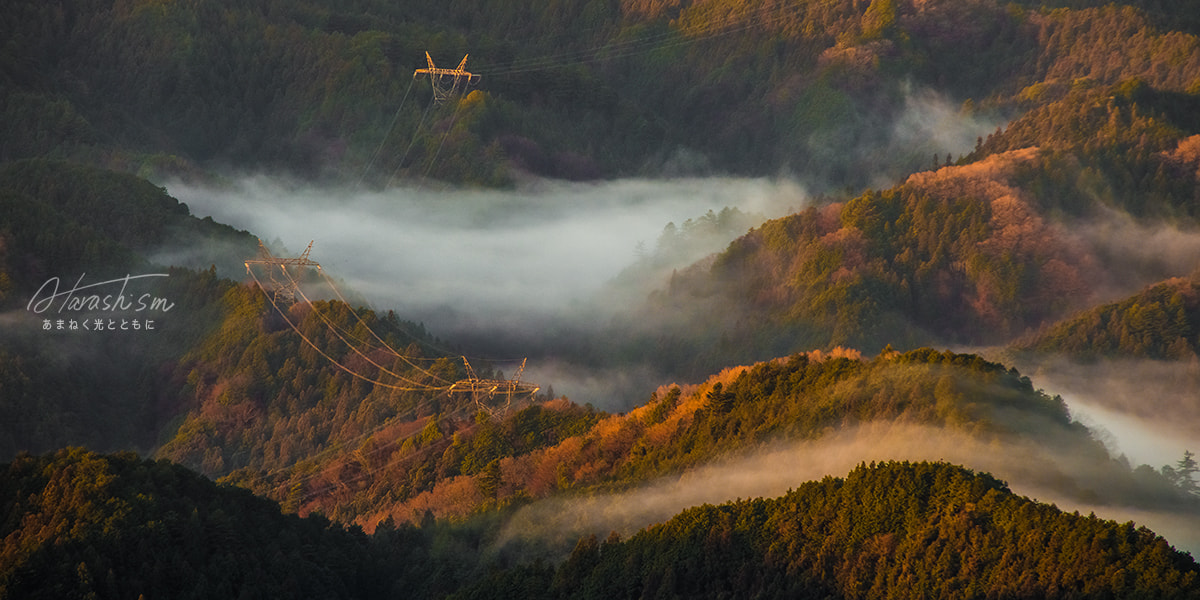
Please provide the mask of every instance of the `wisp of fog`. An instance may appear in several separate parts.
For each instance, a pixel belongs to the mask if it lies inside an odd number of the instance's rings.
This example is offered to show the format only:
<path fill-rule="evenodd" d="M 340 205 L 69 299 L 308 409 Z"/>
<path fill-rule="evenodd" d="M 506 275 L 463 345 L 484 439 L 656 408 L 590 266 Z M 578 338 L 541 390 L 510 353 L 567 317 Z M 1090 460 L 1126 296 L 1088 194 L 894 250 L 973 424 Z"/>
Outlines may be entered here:
<path fill-rule="evenodd" d="M 313 240 L 311 259 L 320 263 L 324 271 L 374 308 L 395 311 L 400 318 L 424 323 L 430 331 L 444 339 L 486 331 L 518 338 L 540 335 L 568 335 L 586 324 L 604 324 L 618 307 L 593 300 L 604 286 L 636 260 L 638 247 L 652 246 L 668 223 L 679 223 L 728 207 L 769 219 L 803 207 L 808 198 L 801 186 L 786 180 L 719 178 L 656 180 L 622 180 L 593 183 L 537 181 L 513 190 L 441 190 L 407 187 L 378 191 L 352 191 L 340 188 L 309 187 L 276 178 L 249 175 L 223 187 L 201 187 L 169 182 L 166 189 L 198 215 L 254 232 L 269 245 L 278 240 L 293 256 Z M 728 239 L 714 240 L 709 252 L 720 251 L 738 232 Z"/>
<path fill-rule="evenodd" d="M 818 480 L 826 476 L 843 476 L 862 462 L 893 460 L 941 460 L 990 473 L 1008 483 L 1013 492 L 1056 505 L 1061 509 L 1121 521 L 1133 520 L 1163 535 L 1180 550 L 1200 551 L 1200 516 L 1171 510 L 1125 507 L 1113 503 L 1103 496 L 1109 466 L 1066 453 L 1048 451 L 1046 447 L 1028 440 L 984 441 L 963 432 L 937 427 L 884 422 L 875 422 L 834 431 L 816 440 L 782 443 L 739 457 L 694 468 L 681 476 L 665 477 L 633 490 L 572 498 L 557 497 L 536 502 L 516 512 L 494 544 L 493 552 L 507 552 L 511 548 L 548 549 L 551 554 L 568 552 L 579 537 L 594 534 L 601 538 L 614 531 L 625 537 L 642 528 L 665 521 L 688 507 L 756 497 L 777 497 L 807 481 Z M 1064 488 L 1096 490 L 1094 504 L 1064 493 Z"/>
<path fill-rule="evenodd" d="M 1080 364 L 1065 360 L 1054 360 L 1035 365 L 1021 365 L 1022 371 L 1029 372 L 1048 393 L 1061 395 L 1069 406 L 1073 417 L 1096 432 L 1114 456 L 1123 455 L 1134 465 L 1146 464 L 1156 468 L 1174 464 L 1186 450 L 1200 451 L 1200 361 L 1165 361 L 1142 359 L 1109 359 L 1090 364 Z"/>
<path fill-rule="evenodd" d="M 585 299 L 632 262 L 639 242 L 652 244 L 665 226 L 727 207 L 774 218 L 805 204 L 805 192 L 795 183 L 756 179 L 622 180 L 598 183 L 541 182 L 515 190 L 437 190 L 409 187 L 357 193 L 339 189 L 302 187 L 279 179 L 256 175 L 219 189 L 168 184 L 169 193 L 188 204 L 193 214 L 247 229 L 268 242 L 278 239 L 295 253 L 314 240 L 312 259 L 321 263 L 331 276 L 345 280 L 379 307 L 396 308 L 424 318 L 446 310 L 483 317 L 499 318 L 511 315 L 535 315 Z"/>

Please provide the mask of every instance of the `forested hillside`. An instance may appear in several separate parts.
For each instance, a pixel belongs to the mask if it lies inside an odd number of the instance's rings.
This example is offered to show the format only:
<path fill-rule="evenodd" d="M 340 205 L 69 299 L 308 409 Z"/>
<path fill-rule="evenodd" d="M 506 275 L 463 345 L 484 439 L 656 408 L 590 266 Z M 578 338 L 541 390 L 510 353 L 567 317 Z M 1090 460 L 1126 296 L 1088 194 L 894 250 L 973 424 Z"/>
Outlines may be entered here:
<path fill-rule="evenodd" d="M 679 596 L 697 598 L 760 597 L 823 598 L 1128 597 L 1189 598 L 1200 592 L 1200 571 L 1190 556 L 1176 552 L 1150 530 L 1060 511 L 1017 496 L 992 477 L 943 464 L 889 463 L 860 467 L 845 477 L 806 483 L 781 498 L 745 500 L 721 505 L 696 507 L 624 541 L 613 535 L 601 542 L 595 537 L 581 540 L 569 558 L 557 567 L 517 567 L 494 575 L 455 598 L 590 598 Z"/>
<path fill-rule="evenodd" d="M 181 410 L 180 387 L 171 377 L 176 361 L 220 320 L 216 302 L 233 283 L 218 276 L 236 273 L 245 254 L 254 252 L 255 238 L 228 226 L 191 217 L 186 206 L 139 177 L 71 163 L 38 159 L 0 165 L 0 307 L 6 314 L 0 361 L 0 420 L 9 425 L 0 430 L 0 451 L 10 455 L 22 450 L 44 452 L 71 442 L 105 450 L 130 449 L 149 451 L 159 442 L 159 431 Z M 148 287 L 133 285 L 103 287 L 107 296 L 125 295 L 130 304 L 144 292 L 164 300 L 166 309 L 115 313 L 97 307 L 64 310 L 69 290 L 132 274 L 163 274 Z M 129 320 L 153 329 L 133 332 Z M 106 331 L 96 331 L 98 318 Z"/>
<path fill-rule="evenodd" d="M 358 531 L 348 530 L 319 517 L 302 518 L 281 514 L 278 505 L 237 488 L 222 487 L 178 465 L 142 460 L 130 454 L 98 455 L 74 447 L 41 457 L 22 456 L 2 466 L 0 544 L 0 598 L 108 598 L 167 597 L 183 598 L 280 597 L 366 598 L 397 592 L 394 566 L 405 558 L 391 553 L 383 535 L 375 537 L 378 545 Z"/>
<path fill-rule="evenodd" d="M 1115 289 L 1129 290 L 1172 276 L 1188 275 L 1195 263 L 1170 262 L 1155 254 L 1172 249 L 1153 246 L 1132 253 L 1124 239 L 1168 227 L 1195 229 L 1197 171 L 1191 155 L 1198 137 L 1173 134 L 1145 154 L 1146 164 L 1136 165 L 1125 150 L 1109 155 L 1110 165 L 1086 166 L 1087 155 L 1030 147 L 914 174 L 896 187 L 814 207 L 768 222 L 735 241 L 712 260 L 673 275 L 667 286 L 644 306 L 648 329 L 630 325 L 631 334 L 655 350 L 645 356 L 674 368 L 712 369 L 731 356 L 749 360 L 785 353 L 796 348 L 844 345 L 870 349 L 890 343 L 902 348 L 931 343 L 998 344 L 1081 311 Z M 705 348 L 699 355 L 685 349 Z"/>
<path fill-rule="evenodd" d="M 0 597 L 309 597 L 1200 597 L 1200 568 L 1179 548 L 1200 548 L 1199 469 L 1190 450 L 1170 466 L 1132 464 L 1101 424 L 1084 426 L 1046 365 L 1131 359 L 1075 397 L 1138 424 L 1195 421 L 1194 390 L 1150 393 L 1131 383 L 1194 364 L 1200 349 L 1200 20 L 1186 1 L 802 0 L 542 0 L 506 2 L 11 0 L 0 13 L 0 455 L 0 549 Z M 382 286 L 420 296 L 423 270 L 358 282 L 349 302 L 305 252 L 264 260 L 255 232 L 197 217 L 160 185 L 239 191 L 260 177 L 271 227 L 364 237 L 380 205 L 439 211 L 459 199 L 448 188 L 495 187 L 517 196 L 552 179 L 697 176 L 697 185 L 730 174 L 783 179 L 800 205 L 770 221 L 745 202 L 666 224 L 653 249 L 640 243 L 608 287 L 533 319 L 444 311 L 480 333 L 453 340 L 402 311 L 360 306 Z M 570 261 L 564 242 L 524 223 L 552 211 L 587 213 L 571 186 L 556 205 L 444 212 L 461 254 L 417 236 L 416 251 L 382 250 L 353 260 L 417 264 L 461 277 L 539 267 L 483 254 L 472 235 L 533 241 L 539 254 Z M 480 79 L 438 103 L 428 78 L 413 76 L 428 52 L 439 68 L 465 64 Z M 482 305 L 504 291 L 533 305 L 560 283 L 545 276 L 469 287 Z M 544 379 L 503 394 L 525 356 Z M 1136 526 L 1062 511 L 1050 503 L 1136 518 Z M 1177 427 L 1150 431 L 1168 445 L 1195 442 Z M 559 377 L 582 393 L 558 396 Z"/>
<path fill-rule="evenodd" d="M 267 473 L 245 468 L 225 480 L 242 484 L 303 513 L 316 510 L 340 520 L 361 523 L 369 532 L 381 521 L 420 522 L 427 513 L 439 518 L 462 518 L 480 511 L 558 495 L 585 495 L 679 475 L 733 457 L 750 457 L 777 444 L 810 441 L 868 424 L 891 423 L 949 434 L 966 443 L 1012 447 L 1014 457 L 1030 447 L 1051 457 L 1029 465 L 1016 460 L 1004 466 L 1027 485 L 1042 487 L 1061 497 L 1100 504 L 1152 506 L 1174 511 L 1192 505 L 1186 496 L 1151 468 L 1133 469 L 1112 459 L 1086 428 L 1072 421 L 1061 398 L 1048 397 L 1017 372 L 975 356 L 923 349 L 903 354 L 889 352 L 867 361 L 853 351 L 803 354 L 751 366 L 728 369 L 697 386 L 664 386 L 632 412 L 608 416 L 557 401 L 526 408 L 497 421 L 481 414 L 474 423 L 464 422 L 452 407 L 403 428 L 393 426 L 343 447 L 341 453 Z M 275 425 L 275 437 L 284 440 L 294 435 L 291 423 Z M 206 463 L 208 473 L 223 473 Z"/>
<path fill-rule="evenodd" d="M 1017 342 L 1016 348 L 1046 353 L 1063 353 L 1079 359 L 1126 357 L 1161 359 L 1183 359 L 1195 357 L 1200 351 L 1200 288 L 1194 279 L 1175 278 L 1155 285 L 1128 299 L 1091 308 L 1054 325 L 1035 335 Z"/>
<path fill-rule="evenodd" d="M 43 457 L 19 456 L 0 471 L 0 596 L 28 598 L 95 597 L 275 597 L 372 598 L 391 595 L 482 597 L 648 597 L 662 593 L 700 597 L 754 594 L 794 597 L 972 597 L 986 594 L 1193 597 L 1200 582 L 1196 563 L 1144 528 L 1069 513 L 1016 496 L 993 477 L 944 464 L 891 463 L 859 467 L 847 476 L 806 483 L 782 497 L 695 508 L 629 539 L 585 537 L 561 567 L 519 566 L 493 571 L 463 544 L 487 542 L 488 532 L 444 525 L 388 527 L 369 536 L 321 518 L 280 514 L 279 506 L 237 488 L 216 485 L 177 465 L 140 460 L 130 454 L 102 455 L 69 448 Z"/>
<path fill-rule="evenodd" d="M 772 174 L 783 168 L 821 185 L 859 187 L 928 166 L 930 155 L 969 152 L 975 129 L 1032 110 L 1033 119 L 1081 92 L 1136 77 L 1183 108 L 1197 80 L 1197 42 L 1167 6 L 1124 7 L 1078 2 L 1072 10 L 1047 11 L 986 1 L 698 2 L 575 0 L 515 4 L 362 2 L 351 6 L 318 1 L 241 3 L 236 8 L 212 2 L 109 4 L 74 0 L 59 3 L 17 2 L 3 16 L 4 124 L 0 160 L 52 154 L 159 176 L 193 174 L 196 168 L 275 169 L 384 183 L 398 175 L 502 185 L 514 168 L 561 177 L 706 171 Z M 468 68 L 482 76 L 477 93 L 436 108 L 412 76 L 427 51 L 448 68 L 469 52 Z"/>

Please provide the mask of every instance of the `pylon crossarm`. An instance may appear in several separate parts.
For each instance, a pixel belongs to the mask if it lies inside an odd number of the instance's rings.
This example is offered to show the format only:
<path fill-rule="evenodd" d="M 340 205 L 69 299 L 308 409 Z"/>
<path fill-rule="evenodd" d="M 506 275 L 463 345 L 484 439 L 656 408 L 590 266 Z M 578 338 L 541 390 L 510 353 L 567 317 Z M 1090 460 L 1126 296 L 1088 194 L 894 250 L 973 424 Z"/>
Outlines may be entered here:
<path fill-rule="evenodd" d="M 469 72 L 464 69 L 469 55 L 465 55 L 456 68 L 450 69 L 436 67 L 429 53 L 426 52 L 428 68 L 414 70 L 414 78 L 420 75 L 429 75 L 436 102 L 443 102 L 456 92 L 462 84 L 469 85 L 479 81 L 480 76 Z M 450 79 L 449 85 L 444 81 L 446 77 Z"/>

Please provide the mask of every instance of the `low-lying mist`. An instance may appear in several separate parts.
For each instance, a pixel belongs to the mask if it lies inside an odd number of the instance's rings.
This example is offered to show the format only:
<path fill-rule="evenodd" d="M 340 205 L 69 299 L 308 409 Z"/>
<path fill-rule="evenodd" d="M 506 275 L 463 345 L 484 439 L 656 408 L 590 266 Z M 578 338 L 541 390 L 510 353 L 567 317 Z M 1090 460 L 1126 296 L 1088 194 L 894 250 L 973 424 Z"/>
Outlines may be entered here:
<path fill-rule="evenodd" d="M 552 348 L 579 334 L 595 335 L 621 308 L 606 288 L 617 275 L 653 249 L 668 223 L 680 224 L 729 207 L 755 219 L 750 225 L 804 207 L 807 193 L 794 182 L 762 179 L 712 178 L 664 180 L 624 180 L 595 183 L 536 181 L 514 190 L 440 190 L 408 187 L 379 191 L 305 187 L 268 176 L 245 177 L 219 189 L 170 183 L 167 191 L 188 205 L 193 213 L 251 231 L 279 253 L 297 254 L 313 240 L 311 259 L 320 263 L 326 273 L 378 310 L 394 310 L 401 318 L 424 323 L 431 332 L 446 340 L 470 344 L 472 353 L 507 358 L 529 355 L 539 347 Z M 571 380 L 555 387 L 573 397 L 602 404 L 613 392 L 587 386 L 581 375 L 578 395 Z M 683 268 L 701 252 L 717 252 L 745 230 L 705 239 L 708 245 L 678 258 Z M 530 373 L 552 369 L 559 373 L 580 372 L 574 365 L 538 366 L 531 360 Z M 640 387 L 652 390 L 650 379 Z"/>
<path fill-rule="evenodd" d="M 1013 492 L 1072 511 L 1120 521 L 1132 520 L 1157 532 L 1182 551 L 1200 552 L 1200 516 L 1183 508 L 1123 506 L 1109 483 L 1119 465 L 1060 451 L 1026 440 L 986 442 L 965 433 L 942 428 L 898 423 L 876 422 L 832 432 L 817 440 L 779 444 L 715 464 L 695 468 L 681 476 L 666 477 L 632 490 L 571 498 L 549 498 L 524 507 L 513 516 L 491 550 L 497 554 L 545 547 L 551 553 L 566 554 L 580 537 L 593 534 L 601 538 L 614 531 L 625 537 L 645 527 L 666 521 L 686 508 L 707 503 L 717 504 L 741 498 L 778 497 L 802 483 L 828 476 L 843 476 L 862 462 L 894 460 L 944 461 L 988 472 L 1007 482 Z"/>
<path fill-rule="evenodd" d="M 1097 289 L 1097 299 L 1105 301 L 1116 300 L 1138 291 L 1142 288 L 1171 277 L 1185 277 L 1200 271 L 1200 229 L 1184 224 L 1159 221 L 1139 221 L 1127 213 L 1105 208 L 1098 208 L 1097 216 L 1088 220 L 1069 224 L 1070 233 L 1092 248 L 1100 265 L 1104 268 L 1108 283 Z"/>
<path fill-rule="evenodd" d="M 1073 418 L 1088 426 L 1115 456 L 1124 455 L 1133 466 L 1146 464 L 1156 468 L 1175 464 L 1186 450 L 1200 453 L 1200 361 L 1170 361 L 1135 359 L 1109 359 L 1086 364 L 1057 359 L 1034 365 L 1020 365 L 1022 372 L 1027 372 L 1048 393 L 1061 395 L 1070 407 Z"/>

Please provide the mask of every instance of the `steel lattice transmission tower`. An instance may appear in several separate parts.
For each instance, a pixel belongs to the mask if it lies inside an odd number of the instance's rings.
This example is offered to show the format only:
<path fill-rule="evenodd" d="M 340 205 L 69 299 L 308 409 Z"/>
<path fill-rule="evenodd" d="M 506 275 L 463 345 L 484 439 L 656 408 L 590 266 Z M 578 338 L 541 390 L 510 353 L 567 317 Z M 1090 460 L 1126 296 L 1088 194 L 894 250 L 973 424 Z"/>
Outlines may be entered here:
<path fill-rule="evenodd" d="M 466 71 L 465 66 L 469 55 L 465 55 L 457 67 L 453 69 L 440 68 L 436 67 L 430 55 L 426 52 L 428 68 L 414 70 L 414 78 L 422 74 L 430 76 L 435 101 L 442 104 L 451 96 L 470 85 L 479 81 L 480 76 Z"/>
<path fill-rule="evenodd" d="M 282 275 L 286 273 L 288 267 L 314 267 L 320 271 L 320 264 L 308 258 L 311 251 L 313 242 L 311 241 L 301 255 L 296 258 L 274 257 L 259 239 L 259 258 L 245 261 L 245 265 L 249 273 L 252 264 L 265 265 L 269 280 L 268 286 L 264 286 L 264 291 L 270 293 L 275 301 L 283 300 L 295 303 L 298 290 L 298 282 L 290 276 L 285 276 L 283 281 L 276 278 L 273 267 L 278 266 Z"/>
<path fill-rule="evenodd" d="M 464 355 L 463 359 L 468 379 L 461 380 L 455 383 L 449 388 L 449 392 L 470 394 L 478 409 L 486 412 L 494 418 L 502 419 L 510 408 L 514 396 L 531 396 L 540 390 L 540 386 L 520 381 L 521 376 L 525 367 L 525 360 L 523 360 L 513 379 L 480 379 Z M 501 405 L 493 406 L 490 401 L 498 394 L 502 395 L 505 402 Z"/>

